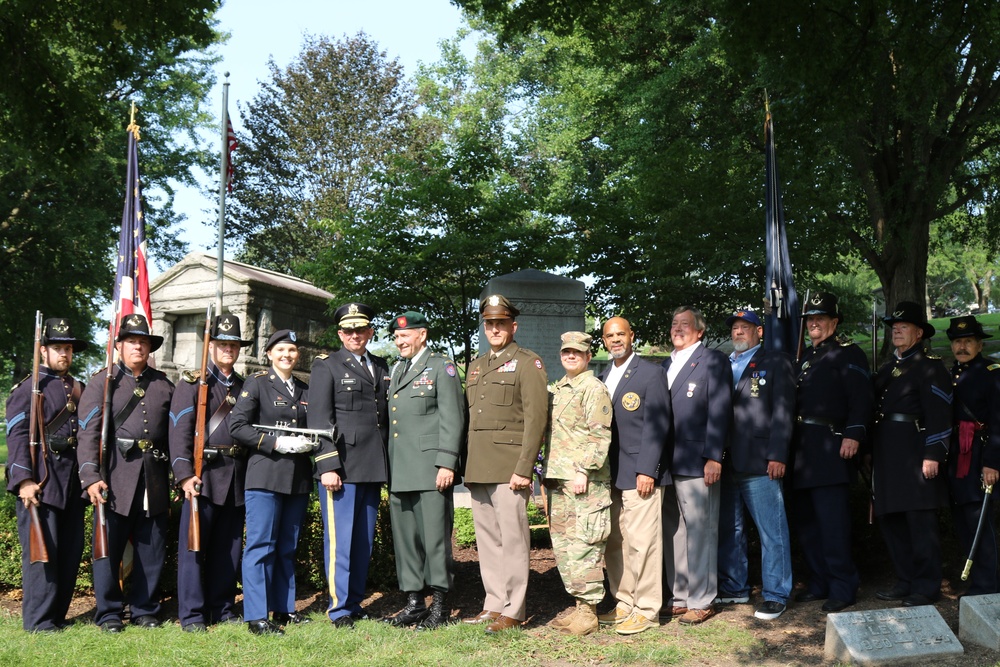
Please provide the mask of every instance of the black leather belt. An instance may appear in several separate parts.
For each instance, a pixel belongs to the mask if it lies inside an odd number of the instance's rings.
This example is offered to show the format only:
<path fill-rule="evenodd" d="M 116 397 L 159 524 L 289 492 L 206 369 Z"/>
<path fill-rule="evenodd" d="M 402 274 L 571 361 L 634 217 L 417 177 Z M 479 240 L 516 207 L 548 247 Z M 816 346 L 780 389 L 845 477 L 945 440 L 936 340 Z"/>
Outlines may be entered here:
<path fill-rule="evenodd" d="M 210 460 L 219 455 L 231 457 L 238 457 L 243 453 L 239 445 L 213 445 L 204 447 L 204 455 L 207 460 Z"/>
<path fill-rule="evenodd" d="M 822 418 L 803 416 L 801 415 L 797 417 L 797 422 L 801 424 L 811 425 L 826 426 L 836 435 L 841 435 L 843 430 L 841 426 L 834 421 Z"/>
<path fill-rule="evenodd" d="M 920 421 L 920 416 L 918 415 L 902 413 L 879 413 L 876 420 L 877 422 L 888 421 L 904 423 L 910 423 L 914 424 L 917 430 L 921 430 Z"/>
<path fill-rule="evenodd" d="M 154 441 L 147 439 L 130 439 L 116 438 L 116 445 L 123 456 L 127 456 L 128 452 L 134 447 L 138 447 L 140 451 L 145 452 L 149 451 L 157 458 L 166 458 L 166 455 L 156 447 Z"/>
<path fill-rule="evenodd" d="M 60 454 L 75 448 L 77 444 L 77 439 L 73 436 L 66 437 L 49 437 L 47 443 L 51 451 L 55 453 Z"/>

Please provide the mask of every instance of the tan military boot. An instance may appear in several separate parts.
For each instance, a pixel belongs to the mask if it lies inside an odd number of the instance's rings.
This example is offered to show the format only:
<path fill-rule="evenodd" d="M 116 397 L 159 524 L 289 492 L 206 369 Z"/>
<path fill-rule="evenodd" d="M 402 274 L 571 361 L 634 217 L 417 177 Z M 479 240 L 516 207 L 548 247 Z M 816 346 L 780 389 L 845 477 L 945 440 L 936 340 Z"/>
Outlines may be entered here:
<path fill-rule="evenodd" d="M 596 631 L 600 628 L 596 613 L 596 605 L 588 604 L 579 604 L 576 613 L 572 618 L 571 622 L 559 629 L 559 633 L 581 636 L 587 635 Z"/>
<path fill-rule="evenodd" d="M 577 601 L 575 610 L 565 617 L 554 619 L 547 624 L 552 628 L 561 629 L 569 625 L 579 612 L 579 608 L 581 603 Z"/>

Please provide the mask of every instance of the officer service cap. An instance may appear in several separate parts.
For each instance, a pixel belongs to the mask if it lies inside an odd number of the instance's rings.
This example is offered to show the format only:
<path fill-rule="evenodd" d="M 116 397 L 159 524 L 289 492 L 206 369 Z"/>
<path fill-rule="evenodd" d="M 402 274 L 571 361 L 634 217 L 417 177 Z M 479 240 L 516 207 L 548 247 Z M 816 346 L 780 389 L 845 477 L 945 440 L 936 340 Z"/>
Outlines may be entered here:
<path fill-rule="evenodd" d="M 352 302 L 341 306 L 335 311 L 334 316 L 338 329 L 351 329 L 366 328 L 370 326 L 371 321 L 375 316 L 375 310 L 363 303 Z"/>
<path fill-rule="evenodd" d="M 389 332 L 393 333 L 398 330 L 402 330 L 428 328 L 428 324 L 426 319 L 423 314 L 415 311 L 406 311 L 393 319 L 388 328 Z"/>
<path fill-rule="evenodd" d="M 151 334 L 148 321 L 146 317 L 139 313 L 133 313 L 131 314 L 123 315 L 120 321 L 116 342 L 121 342 L 126 338 L 132 336 L 137 336 L 149 338 L 151 345 L 150 351 L 154 352 L 160 348 L 164 340 L 163 337 Z"/>
<path fill-rule="evenodd" d="M 923 331 L 923 339 L 928 339 L 934 336 L 936 332 L 935 328 L 927 322 L 926 314 L 924 308 L 915 302 L 907 301 L 901 301 L 896 306 L 890 315 L 885 316 L 883 319 L 885 323 L 891 325 L 898 322 L 909 323 L 919 326 Z"/>
<path fill-rule="evenodd" d="M 241 323 L 239 317 L 230 314 L 216 316 L 210 332 L 210 340 L 233 342 L 238 342 L 241 347 L 252 345 L 253 340 L 243 340 L 241 336 Z"/>
<path fill-rule="evenodd" d="M 755 326 L 759 327 L 764 326 L 756 312 L 752 310 L 740 310 L 734 312 L 731 316 L 726 319 L 726 327 L 732 327 L 733 323 L 738 319 L 744 320 Z"/>
<path fill-rule="evenodd" d="M 990 334 L 986 334 L 981 323 L 972 315 L 951 318 L 946 334 L 949 340 L 954 340 L 958 338 L 971 336 L 979 339 L 992 338 Z"/>
<path fill-rule="evenodd" d="M 483 320 L 498 319 L 516 319 L 520 312 L 504 295 L 495 294 L 487 297 L 481 301 L 480 306 L 481 315 Z"/>
<path fill-rule="evenodd" d="M 49 318 L 44 321 L 40 344 L 44 346 L 55 344 L 71 344 L 74 353 L 82 352 L 89 347 L 89 342 L 75 338 L 71 330 L 69 322 L 64 318 Z"/>
<path fill-rule="evenodd" d="M 806 317 L 812 315 L 827 315 L 838 320 L 838 322 L 843 320 L 843 316 L 839 310 L 838 299 L 835 294 L 824 292 L 817 292 L 811 297 L 806 305 L 802 317 Z"/>
<path fill-rule="evenodd" d="M 571 349 L 583 352 L 591 352 L 592 337 L 587 333 L 576 331 L 570 331 L 562 334 L 560 350 Z"/>
<path fill-rule="evenodd" d="M 291 343 L 297 345 L 297 335 L 295 331 L 287 329 L 283 329 L 274 332 L 269 338 L 265 347 L 265 352 L 268 352 L 271 348 L 280 343 Z"/>

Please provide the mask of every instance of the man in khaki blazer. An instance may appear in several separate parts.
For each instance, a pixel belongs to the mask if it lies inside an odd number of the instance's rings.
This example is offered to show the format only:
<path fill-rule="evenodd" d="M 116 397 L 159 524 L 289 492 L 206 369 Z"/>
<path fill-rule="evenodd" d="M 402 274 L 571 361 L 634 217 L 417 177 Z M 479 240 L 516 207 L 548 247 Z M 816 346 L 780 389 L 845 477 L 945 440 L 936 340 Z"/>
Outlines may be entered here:
<path fill-rule="evenodd" d="M 445 594 L 451 589 L 453 578 L 451 540 L 453 524 L 453 487 L 459 454 L 465 435 L 465 399 L 455 364 L 444 356 L 430 351 L 427 346 L 428 324 L 423 314 L 408 310 L 394 319 L 389 325 L 402 359 L 392 368 L 389 394 L 390 433 L 388 449 L 390 473 L 390 510 L 399 586 L 408 596 L 407 606 L 386 621 L 398 627 L 416 625 L 419 630 L 434 629 L 447 623 L 450 614 L 445 605 Z M 431 588 L 433 599 L 430 609 L 426 609 L 423 590 Z"/>
<path fill-rule="evenodd" d="M 480 309 L 491 350 L 470 364 L 466 389 L 470 415 L 465 483 L 470 491 L 481 573 L 486 595 L 482 612 L 463 622 L 487 624 L 486 633 L 494 634 L 522 625 L 525 617 L 530 545 L 526 508 L 533 469 L 545 437 L 548 418 L 547 378 L 541 359 L 534 352 L 520 347 L 513 341 L 519 312 L 503 295 L 491 295 L 481 302 Z"/>

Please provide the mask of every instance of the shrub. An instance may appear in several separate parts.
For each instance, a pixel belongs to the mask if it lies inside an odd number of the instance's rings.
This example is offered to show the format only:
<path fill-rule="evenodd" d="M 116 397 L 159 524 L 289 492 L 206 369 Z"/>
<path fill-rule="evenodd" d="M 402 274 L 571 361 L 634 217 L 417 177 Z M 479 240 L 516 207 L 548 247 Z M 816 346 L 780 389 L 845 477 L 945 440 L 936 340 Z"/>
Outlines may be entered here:
<path fill-rule="evenodd" d="M 531 547 L 536 548 L 546 548 L 552 546 L 546 517 L 542 508 L 537 506 L 534 502 L 527 502 L 527 513 L 529 526 L 538 526 L 531 529 Z M 456 545 L 460 547 L 470 547 L 475 546 L 475 531 L 471 508 L 456 508 L 454 516 L 454 537 Z"/>

